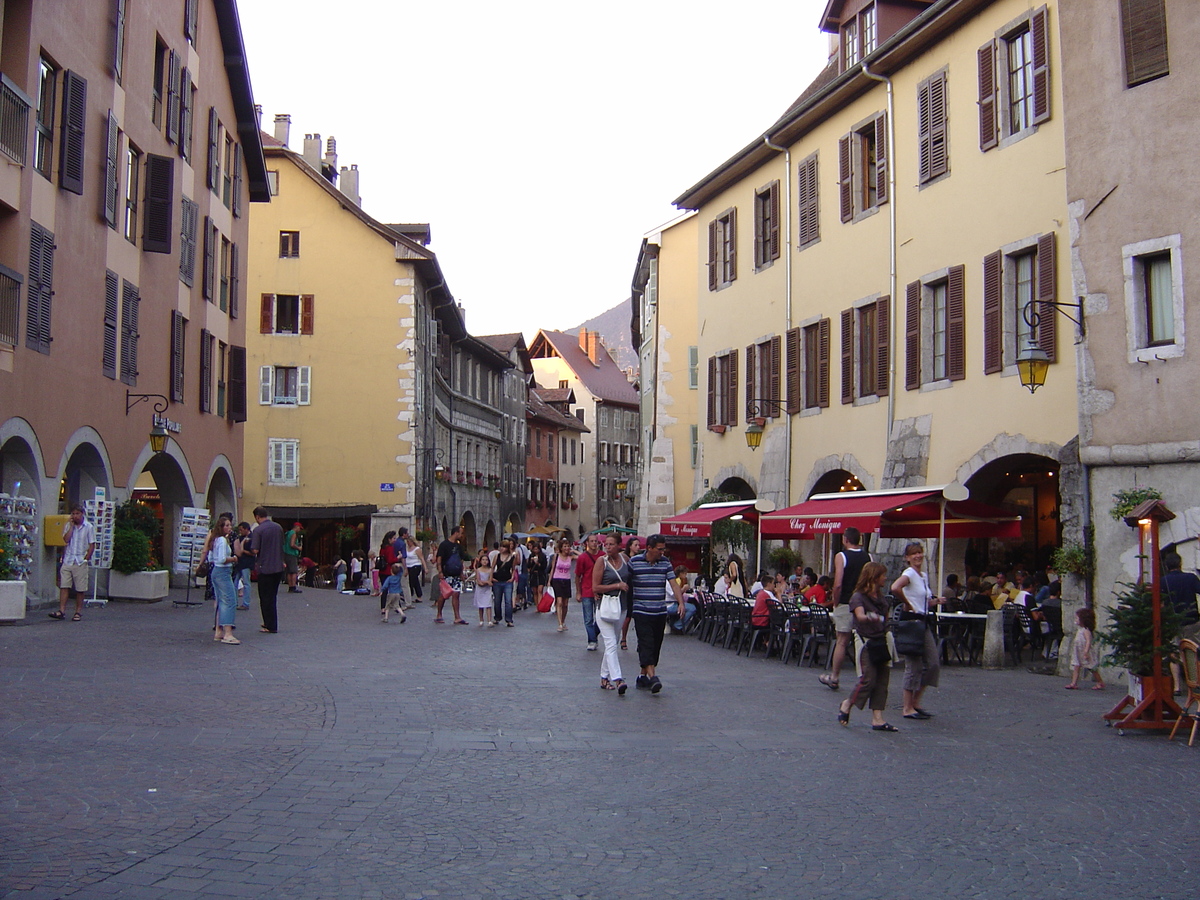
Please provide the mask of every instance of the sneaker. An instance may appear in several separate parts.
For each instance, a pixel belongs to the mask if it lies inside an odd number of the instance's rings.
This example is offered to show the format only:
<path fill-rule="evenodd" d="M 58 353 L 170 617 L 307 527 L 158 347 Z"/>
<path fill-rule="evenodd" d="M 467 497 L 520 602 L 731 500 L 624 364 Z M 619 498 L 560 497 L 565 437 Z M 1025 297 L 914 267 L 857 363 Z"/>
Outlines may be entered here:
<path fill-rule="evenodd" d="M 650 689 L 651 685 L 651 679 L 644 675 L 638 675 L 635 681 L 636 688 L 641 689 Z"/>
<path fill-rule="evenodd" d="M 506 626 L 512 628 L 510 627 L 514 627 L 514 623 L 510 621 L 511 622 L 506 622 Z"/>
<path fill-rule="evenodd" d="M 660 680 L 657 676 L 652 676 L 650 679 L 650 689 L 651 693 L 656 694 L 662 690 L 662 684 Z"/>
<path fill-rule="evenodd" d="M 406 622 L 407 616 L 402 614 L 400 619 L 400 623 L 403 624 Z"/>
<path fill-rule="evenodd" d="M 597 651 L 597 642 L 589 642 L 587 645 L 587 651 Z"/>

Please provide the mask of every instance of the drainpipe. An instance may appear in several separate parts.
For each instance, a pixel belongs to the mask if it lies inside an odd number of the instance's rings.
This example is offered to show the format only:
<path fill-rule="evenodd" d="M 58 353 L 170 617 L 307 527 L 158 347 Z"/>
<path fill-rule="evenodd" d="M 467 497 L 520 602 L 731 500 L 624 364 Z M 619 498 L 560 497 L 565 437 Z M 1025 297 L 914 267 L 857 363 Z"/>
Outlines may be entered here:
<path fill-rule="evenodd" d="M 768 134 L 763 134 L 764 145 L 772 150 L 783 153 L 785 158 L 784 203 L 784 215 L 785 301 L 785 326 L 783 339 L 786 346 L 787 335 L 792 327 L 792 305 L 793 295 L 792 272 L 792 241 L 791 158 L 790 149 L 773 144 Z M 791 505 L 790 496 L 792 465 L 793 424 L 792 416 L 786 413 L 786 404 L 782 411 L 785 425 L 784 507 Z M 758 564 L 761 568 L 761 559 Z"/>
<path fill-rule="evenodd" d="M 890 440 L 895 414 L 895 398 L 898 387 L 896 380 L 898 348 L 895 338 L 897 327 L 897 252 L 895 124 L 893 94 L 893 84 L 889 77 L 872 74 L 864 61 L 861 65 L 862 74 L 868 78 L 886 84 L 888 126 L 886 135 L 887 145 L 889 196 L 890 262 L 889 285 L 890 294 L 889 311 L 889 345 L 889 387 L 887 401 L 887 431 L 885 437 L 885 448 Z"/>

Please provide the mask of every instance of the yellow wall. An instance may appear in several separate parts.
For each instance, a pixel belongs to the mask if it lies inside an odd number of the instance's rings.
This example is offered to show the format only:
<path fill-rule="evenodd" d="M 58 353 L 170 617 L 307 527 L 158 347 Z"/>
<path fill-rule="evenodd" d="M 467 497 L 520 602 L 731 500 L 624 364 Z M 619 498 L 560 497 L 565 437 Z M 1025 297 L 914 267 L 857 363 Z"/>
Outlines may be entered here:
<path fill-rule="evenodd" d="M 411 383 L 406 390 L 405 379 L 411 379 L 415 277 L 413 263 L 396 262 L 393 243 L 370 228 L 297 167 L 304 163 L 269 155 L 267 168 L 279 171 L 279 192 L 270 203 L 251 206 L 250 266 L 247 289 L 248 420 L 246 424 L 246 486 L 242 505 L 247 512 L 257 504 L 310 506 L 373 503 L 382 508 L 407 505 L 411 516 Z M 263 335 L 259 333 L 260 295 L 264 293 L 314 294 L 314 335 Z M 259 405 L 259 368 L 263 365 L 311 367 L 311 405 L 296 408 Z M 267 486 L 268 438 L 300 439 L 299 486 Z M 302 234 L 299 259 L 279 259 L 279 231 L 296 229 Z M 395 493 L 380 492 L 383 482 L 395 483 Z"/>

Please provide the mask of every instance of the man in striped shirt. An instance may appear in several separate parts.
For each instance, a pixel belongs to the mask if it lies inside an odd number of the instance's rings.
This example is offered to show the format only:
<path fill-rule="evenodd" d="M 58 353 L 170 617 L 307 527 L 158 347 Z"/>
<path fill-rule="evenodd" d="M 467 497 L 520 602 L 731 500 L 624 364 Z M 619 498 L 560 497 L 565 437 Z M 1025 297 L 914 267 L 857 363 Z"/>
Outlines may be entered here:
<path fill-rule="evenodd" d="M 670 561 L 665 556 L 665 538 L 659 534 L 648 537 L 645 551 L 630 560 L 630 594 L 632 602 L 632 616 L 637 636 L 639 661 L 641 672 L 636 681 L 636 687 L 658 693 L 663 685 L 655 672 L 667 622 L 668 590 L 672 592 L 681 620 L 685 612 L 684 601 Z"/>

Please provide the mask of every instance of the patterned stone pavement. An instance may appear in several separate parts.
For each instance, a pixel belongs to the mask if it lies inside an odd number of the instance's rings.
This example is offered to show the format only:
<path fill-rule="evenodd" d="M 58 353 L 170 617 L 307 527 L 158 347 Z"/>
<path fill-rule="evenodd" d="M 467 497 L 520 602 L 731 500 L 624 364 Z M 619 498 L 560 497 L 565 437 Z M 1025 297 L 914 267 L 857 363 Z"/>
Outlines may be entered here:
<path fill-rule="evenodd" d="M 631 689 L 625 699 L 597 689 L 599 654 L 586 652 L 577 609 L 566 634 L 557 634 L 551 617 L 521 612 L 515 629 L 434 625 L 428 604 L 415 608 L 406 625 L 378 623 L 377 600 L 312 590 L 281 598 L 281 634 L 259 634 L 255 612 L 240 612 L 240 647 L 211 641 L 211 607 L 118 604 L 87 610 L 81 623 L 49 621 L 41 612 L 0 632 L 0 896 L 30 898 L 555 898 L 955 898 L 1176 897 L 1190 896 L 1196 846 L 1190 800 L 1200 749 L 1145 733 L 1119 737 L 1098 718 L 1120 693 L 1066 692 L 1061 679 L 1015 670 L 948 669 L 926 704 L 936 719 L 910 723 L 891 710 L 899 735 L 874 734 L 863 712 L 844 730 L 835 723 L 837 695 L 816 683 L 816 670 L 740 657 L 689 638 L 667 638 L 660 670 L 666 689 L 658 696 Z M 630 678 L 637 672 L 633 649 L 622 655 Z M 894 670 L 891 695 L 898 704 L 901 668 Z"/>

